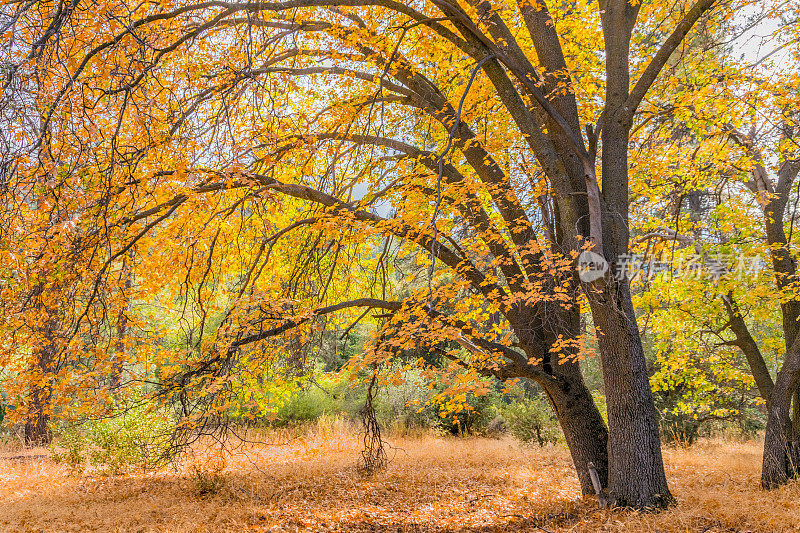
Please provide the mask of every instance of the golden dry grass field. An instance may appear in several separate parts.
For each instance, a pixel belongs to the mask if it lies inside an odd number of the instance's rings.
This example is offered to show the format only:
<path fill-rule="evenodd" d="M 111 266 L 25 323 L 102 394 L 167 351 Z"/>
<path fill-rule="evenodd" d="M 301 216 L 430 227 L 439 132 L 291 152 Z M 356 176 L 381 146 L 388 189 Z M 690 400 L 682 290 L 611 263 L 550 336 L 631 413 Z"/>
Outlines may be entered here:
<path fill-rule="evenodd" d="M 567 451 L 564 447 L 524 448 L 511 439 L 461 439 L 431 436 L 392 438 L 391 462 L 387 470 L 371 478 L 362 478 L 354 468 L 361 447 L 357 436 L 339 431 L 319 431 L 287 443 L 273 436 L 274 444 L 260 444 L 234 449 L 224 458 L 215 452 L 209 457 L 186 458 L 178 468 L 158 473 L 105 476 L 90 472 L 75 473 L 43 456 L 45 449 L 21 451 L 10 446 L 0 450 L 0 532 L 33 531 L 157 531 L 162 532 L 232 531 L 650 531 L 655 532 L 800 531 L 800 482 L 769 493 L 758 488 L 760 443 L 704 441 L 688 449 L 665 448 L 667 474 L 679 505 L 665 512 L 652 514 L 597 509 L 595 499 L 581 499 Z M 20 458 L 21 454 L 41 457 Z"/>

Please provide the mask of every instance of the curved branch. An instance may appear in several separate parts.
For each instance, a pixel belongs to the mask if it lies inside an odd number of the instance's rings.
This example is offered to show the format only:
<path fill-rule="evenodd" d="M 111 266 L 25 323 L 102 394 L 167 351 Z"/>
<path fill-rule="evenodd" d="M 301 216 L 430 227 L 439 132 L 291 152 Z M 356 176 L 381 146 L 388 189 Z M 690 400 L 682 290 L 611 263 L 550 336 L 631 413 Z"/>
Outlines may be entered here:
<path fill-rule="evenodd" d="M 345 309 L 355 307 L 380 308 L 395 311 L 399 310 L 403 306 L 401 302 L 383 300 L 371 298 L 361 298 L 353 300 L 342 302 L 328 306 L 315 309 L 303 317 L 291 319 L 276 327 L 240 338 L 232 343 L 229 349 L 229 353 L 245 345 L 264 340 L 268 338 L 277 336 L 306 322 L 316 317 L 336 312 Z"/>
<path fill-rule="evenodd" d="M 631 122 L 638 107 L 649 89 L 675 50 L 679 46 L 698 19 L 712 7 L 716 0 L 698 0 L 678 24 L 673 32 L 665 41 L 650 62 L 632 89 L 625 103 L 625 108 L 627 116 L 627 123 Z M 598 120 L 598 132 L 602 127 Z"/>

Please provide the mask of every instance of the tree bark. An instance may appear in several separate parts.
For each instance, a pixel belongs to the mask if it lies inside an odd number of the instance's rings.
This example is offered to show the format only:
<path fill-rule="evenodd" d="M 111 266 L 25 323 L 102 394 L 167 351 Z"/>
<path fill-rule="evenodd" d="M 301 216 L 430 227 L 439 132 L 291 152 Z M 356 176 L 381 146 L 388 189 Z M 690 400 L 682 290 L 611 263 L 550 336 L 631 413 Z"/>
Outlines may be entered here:
<path fill-rule="evenodd" d="M 664 470 L 659 433 L 658 420 L 649 383 L 644 354 L 635 317 L 627 280 L 616 282 L 602 279 L 587 290 L 595 324 L 599 330 L 598 339 L 603 367 L 603 373 L 607 404 L 609 432 L 608 449 L 608 491 L 611 505 L 648 509 L 663 508 L 673 503 L 674 499 L 669 490 Z"/>
<path fill-rule="evenodd" d="M 49 444 L 52 439 L 52 433 L 49 426 L 51 417 L 52 399 L 52 387 L 50 383 L 50 379 L 53 373 L 54 361 L 54 346 L 51 339 L 35 350 L 34 359 L 34 381 L 31 387 L 30 400 L 24 431 L 24 441 L 27 446 L 37 446 Z"/>
<path fill-rule="evenodd" d="M 56 340 L 59 323 L 57 316 L 57 310 L 47 305 L 45 292 L 56 292 L 57 288 L 52 286 L 47 289 L 44 283 L 39 283 L 32 289 L 31 298 L 35 312 L 34 323 L 28 325 L 36 333 L 35 340 L 36 345 L 32 347 L 32 358 L 30 368 L 28 404 L 24 429 L 24 440 L 26 445 L 33 446 L 49 444 L 52 439 L 52 434 L 49 428 L 52 409 L 52 397 L 53 391 L 52 382 L 56 369 L 57 344 Z"/>
<path fill-rule="evenodd" d="M 608 429 L 583 379 L 576 346 L 568 347 L 565 353 L 551 354 L 550 350 L 559 337 L 574 339 L 579 337 L 581 332 L 580 309 L 576 304 L 567 308 L 557 305 L 540 304 L 534 308 L 528 308 L 522 311 L 514 322 L 514 329 L 523 346 L 534 348 L 527 352 L 529 360 L 541 353 L 542 357 L 537 373 L 531 373 L 527 376 L 540 384 L 548 397 L 562 429 L 577 473 L 583 495 L 596 494 L 589 470 L 589 463 L 593 463 L 603 488 L 608 484 Z M 579 290 L 577 276 L 571 282 L 574 291 Z M 520 366 L 521 371 L 530 370 L 530 366 Z M 542 379 L 543 375 L 553 379 Z"/>
<path fill-rule="evenodd" d="M 794 429 L 790 413 L 792 398 L 800 380 L 800 345 L 796 340 L 787 352 L 784 364 L 777 376 L 768 412 L 763 458 L 761 483 L 764 488 L 769 489 L 775 488 L 785 483 L 790 479 L 797 477 L 800 460 L 800 445 L 797 434 Z"/>
<path fill-rule="evenodd" d="M 24 441 L 26 446 L 37 446 L 46 445 L 50 443 L 52 439 L 52 434 L 49 428 L 50 420 L 50 411 L 49 413 L 51 395 L 49 390 L 44 387 L 39 387 L 32 392 L 31 399 L 31 407 L 24 428 Z"/>
<path fill-rule="evenodd" d="M 758 379 L 765 371 L 751 366 L 762 396 L 766 400 L 768 414 L 762 463 L 762 486 L 767 489 L 774 488 L 797 476 L 800 456 L 798 437 L 800 433 L 800 391 L 797 386 L 800 379 L 800 349 L 797 345 L 798 331 L 800 327 L 800 300 L 792 298 L 781 302 L 782 321 L 786 356 L 770 394 L 766 393 Z M 792 286 L 797 280 L 797 259 L 793 254 L 784 227 L 784 215 L 792 188 L 800 170 L 800 162 L 792 159 L 782 161 L 776 180 L 769 179 L 762 155 L 752 136 L 744 135 L 731 127 L 730 132 L 733 139 L 743 147 L 756 163 L 751 173 L 751 179 L 747 184 L 757 200 L 761 203 L 760 197 L 767 193 L 768 200 L 763 206 L 766 241 L 769 245 L 776 287 L 781 291 L 793 292 Z M 731 315 L 731 327 L 736 327 L 735 316 Z M 750 363 L 751 358 L 744 346 L 740 344 Z"/>
<path fill-rule="evenodd" d="M 609 504 L 619 506 L 628 506 L 640 509 L 654 509 L 666 507 L 674 501 L 667 484 L 661 452 L 658 420 L 649 383 L 644 353 L 632 303 L 628 279 L 614 280 L 614 269 L 621 256 L 629 251 L 629 196 L 628 143 L 633 114 L 638 103 L 629 103 L 630 77 L 629 47 L 632 29 L 638 15 L 639 5 L 625 0 L 601 0 L 601 18 L 606 47 L 606 84 L 602 131 L 602 227 L 602 247 L 595 246 L 597 253 L 602 252 L 612 269 L 606 276 L 584 286 L 598 334 L 607 404 L 609 432 Z"/>

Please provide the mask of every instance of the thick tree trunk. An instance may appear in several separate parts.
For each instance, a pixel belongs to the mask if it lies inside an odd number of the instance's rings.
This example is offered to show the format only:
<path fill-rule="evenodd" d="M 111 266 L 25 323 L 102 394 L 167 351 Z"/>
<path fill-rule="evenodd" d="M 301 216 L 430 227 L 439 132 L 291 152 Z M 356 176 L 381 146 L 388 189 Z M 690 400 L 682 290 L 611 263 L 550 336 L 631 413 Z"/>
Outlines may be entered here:
<path fill-rule="evenodd" d="M 785 483 L 790 479 L 797 477 L 800 464 L 800 445 L 797 434 L 794 429 L 790 413 L 792 398 L 800 380 L 800 346 L 797 340 L 787 352 L 784 364 L 777 376 L 768 411 L 763 458 L 761 483 L 763 487 L 768 489 L 775 488 Z"/>
<path fill-rule="evenodd" d="M 582 493 L 587 496 L 595 493 L 588 467 L 589 463 L 593 463 L 598 473 L 602 487 L 606 487 L 608 482 L 608 458 L 607 449 L 608 433 L 605 423 L 581 377 L 577 362 L 568 364 L 573 367 L 564 375 L 561 386 L 545 386 L 544 388 L 552 403 L 562 429 L 580 482 Z"/>
<path fill-rule="evenodd" d="M 615 280 L 612 269 L 606 276 L 585 286 L 595 325 L 599 330 L 598 339 L 602 362 L 608 415 L 609 435 L 609 500 L 612 505 L 649 509 L 663 508 L 674 501 L 667 484 L 661 452 L 658 420 L 649 383 L 644 353 L 632 303 L 628 279 Z M 595 243 L 613 269 L 629 250 L 629 195 L 628 146 L 633 110 L 628 102 L 630 77 L 629 47 L 631 32 L 638 14 L 639 4 L 622 0 L 607 0 L 602 3 L 602 23 L 606 46 L 606 98 L 602 131 L 602 245 Z"/>
<path fill-rule="evenodd" d="M 598 338 L 602 361 L 609 425 L 608 457 L 609 471 L 608 487 L 610 502 L 614 505 L 646 509 L 664 508 L 675 501 L 668 487 L 663 465 L 657 415 L 654 405 L 643 351 L 627 281 L 616 282 L 605 278 L 587 289 L 595 324 L 600 330 Z"/>

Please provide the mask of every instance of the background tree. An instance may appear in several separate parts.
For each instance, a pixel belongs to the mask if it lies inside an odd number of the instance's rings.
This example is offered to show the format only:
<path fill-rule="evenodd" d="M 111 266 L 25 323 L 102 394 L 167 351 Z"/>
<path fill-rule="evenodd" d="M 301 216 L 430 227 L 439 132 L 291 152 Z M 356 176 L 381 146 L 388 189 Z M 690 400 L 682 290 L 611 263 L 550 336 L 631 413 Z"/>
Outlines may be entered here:
<path fill-rule="evenodd" d="M 641 174 L 647 176 L 640 198 L 641 248 L 648 256 L 672 261 L 698 258 L 696 275 L 665 277 L 654 283 L 642 300 L 645 306 L 656 311 L 653 322 L 657 334 L 672 338 L 661 353 L 668 371 L 656 376 L 662 386 L 678 380 L 696 392 L 707 394 L 719 407 L 709 409 L 720 414 L 719 397 L 735 390 L 754 390 L 767 406 L 767 435 L 761 484 L 771 488 L 795 476 L 794 430 L 790 413 L 796 387 L 793 383 L 793 347 L 798 320 L 795 286 L 796 250 L 792 241 L 796 203 L 791 199 L 798 170 L 797 148 L 796 67 L 792 62 L 776 63 L 767 59 L 779 51 L 796 57 L 796 38 L 782 30 L 773 39 L 766 57 L 756 60 L 734 57 L 734 51 L 724 45 L 728 35 L 709 36 L 697 69 L 684 75 L 685 96 L 677 105 L 671 97 L 654 107 L 650 126 L 643 131 L 641 150 L 649 154 Z M 785 23 L 797 18 L 793 8 L 781 3 L 783 11 L 763 13 Z M 705 344 L 708 353 L 695 362 L 686 364 L 700 344 Z M 697 401 L 687 400 L 686 409 L 698 408 Z M 776 396 L 776 371 L 783 388 Z M 683 374 L 679 379 L 671 369 L 681 367 Z"/>

